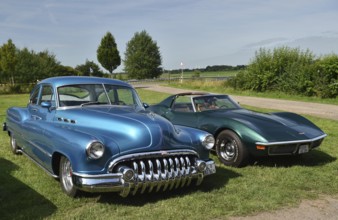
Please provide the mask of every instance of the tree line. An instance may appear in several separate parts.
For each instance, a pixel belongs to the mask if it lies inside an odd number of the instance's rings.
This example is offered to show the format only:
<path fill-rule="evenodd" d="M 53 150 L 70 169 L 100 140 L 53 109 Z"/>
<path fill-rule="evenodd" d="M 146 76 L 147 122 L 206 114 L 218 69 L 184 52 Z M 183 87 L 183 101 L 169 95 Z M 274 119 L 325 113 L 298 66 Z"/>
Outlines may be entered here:
<path fill-rule="evenodd" d="M 20 84 L 36 83 L 36 81 L 46 78 L 56 76 L 78 75 L 89 76 L 108 77 L 115 76 L 114 71 L 124 61 L 124 71 L 129 79 L 151 79 L 159 77 L 163 73 L 162 64 L 162 59 L 159 48 L 157 44 L 146 31 L 140 31 L 135 33 L 131 40 L 127 44 L 126 50 L 124 54 L 124 60 L 121 59 L 114 37 L 110 32 L 106 33 L 101 40 L 96 52 L 97 58 L 102 67 L 106 69 L 108 73 L 103 72 L 98 64 L 92 61 L 86 60 L 84 64 L 78 65 L 74 68 L 69 66 L 63 66 L 56 58 L 53 54 L 46 50 L 41 52 L 36 52 L 26 48 L 20 49 L 15 46 L 11 39 L 0 47 L 0 84 L 5 84 L 10 85 L 8 92 L 26 92 Z M 194 69 L 184 69 L 184 72 L 195 71 L 206 72 L 219 71 L 230 71 L 237 70 L 240 72 L 236 76 L 227 82 L 227 85 L 234 87 L 236 89 L 258 91 L 256 92 L 275 91 L 279 91 L 287 93 L 328 98 L 335 98 L 338 94 L 338 55 L 331 54 L 318 58 L 309 50 L 303 51 L 298 48 L 280 47 L 272 50 L 262 48 L 255 52 L 255 56 L 247 66 L 243 65 L 234 66 L 224 65 L 207 66 L 206 68 Z M 166 71 L 172 73 L 178 73 L 182 71 L 181 69 Z"/>
<path fill-rule="evenodd" d="M 36 52 L 27 48 L 20 49 L 16 47 L 12 40 L 10 39 L 0 47 L 0 83 L 5 84 L 32 83 L 45 78 L 56 76 L 78 75 L 91 76 L 100 76 L 98 77 L 113 75 L 113 71 L 121 64 L 121 58 L 113 35 L 108 31 L 101 40 L 96 52 L 97 58 L 102 67 L 108 71 L 108 74 L 103 72 L 95 62 L 87 60 L 84 64 L 78 65 L 74 68 L 69 66 L 64 66 L 56 59 L 55 55 L 46 50 L 42 52 Z M 162 72 L 161 66 L 162 60 L 157 44 L 145 30 L 140 32 L 136 32 L 132 39 L 127 44 L 127 48 L 125 53 L 124 70 L 129 77 L 138 79 L 158 77 Z"/>

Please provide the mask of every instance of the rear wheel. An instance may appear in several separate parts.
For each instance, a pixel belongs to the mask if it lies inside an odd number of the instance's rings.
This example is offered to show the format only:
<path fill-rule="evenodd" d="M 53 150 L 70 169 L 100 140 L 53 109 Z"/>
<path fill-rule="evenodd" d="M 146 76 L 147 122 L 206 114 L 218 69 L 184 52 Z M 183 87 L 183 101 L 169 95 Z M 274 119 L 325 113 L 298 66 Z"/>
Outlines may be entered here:
<path fill-rule="evenodd" d="M 216 141 L 216 152 L 219 159 L 224 165 L 236 167 L 241 167 L 246 166 L 249 160 L 249 155 L 247 150 L 240 139 L 237 134 L 229 130 L 224 130 L 226 131 L 223 131 L 217 136 Z"/>
<path fill-rule="evenodd" d="M 70 161 L 65 157 L 61 155 L 59 171 L 60 183 L 62 189 L 67 195 L 71 197 L 75 197 L 78 195 L 79 191 L 74 185 L 73 183 L 72 176 L 72 169 Z"/>
<path fill-rule="evenodd" d="M 18 146 L 15 138 L 12 133 L 10 136 L 10 142 L 11 150 L 13 154 L 20 154 L 18 151 Z"/>

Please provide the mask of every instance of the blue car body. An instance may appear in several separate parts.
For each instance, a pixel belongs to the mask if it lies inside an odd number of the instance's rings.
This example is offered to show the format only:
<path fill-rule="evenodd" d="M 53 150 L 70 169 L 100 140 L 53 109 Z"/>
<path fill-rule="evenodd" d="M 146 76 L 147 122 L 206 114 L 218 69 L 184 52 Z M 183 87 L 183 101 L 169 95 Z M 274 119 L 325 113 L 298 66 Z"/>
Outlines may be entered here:
<path fill-rule="evenodd" d="M 193 181 L 200 184 L 204 177 L 215 172 L 215 164 L 209 157 L 209 151 L 212 147 L 214 140 L 209 133 L 199 130 L 182 126 L 174 126 L 167 119 L 145 110 L 137 95 L 136 91 L 127 83 L 116 80 L 92 77 L 55 77 L 40 81 L 31 92 L 29 104 L 25 108 L 17 107 L 8 108 L 4 130 L 8 132 L 13 153 L 22 153 L 30 158 L 54 177 L 60 178 L 61 187 L 65 193 L 72 197 L 78 195 L 79 191 L 100 192 L 111 191 L 120 192 L 121 197 L 140 192 L 165 190 L 189 185 Z"/>

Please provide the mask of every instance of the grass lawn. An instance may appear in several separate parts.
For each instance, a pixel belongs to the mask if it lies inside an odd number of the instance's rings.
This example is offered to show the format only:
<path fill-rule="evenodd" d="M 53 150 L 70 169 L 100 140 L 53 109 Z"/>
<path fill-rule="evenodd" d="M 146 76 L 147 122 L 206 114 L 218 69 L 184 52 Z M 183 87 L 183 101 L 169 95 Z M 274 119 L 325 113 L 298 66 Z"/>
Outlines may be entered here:
<path fill-rule="evenodd" d="M 338 122 L 310 116 L 306 116 L 325 131 L 328 135 L 319 149 L 310 152 L 300 157 L 281 157 L 265 158 L 258 160 L 252 165 L 242 168 L 234 168 L 226 167 L 219 163 L 215 155 L 211 155 L 217 163 L 217 173 L 205 179 L 201 186 L 160 193 L 155 193 L 139 195 L 122 198 L 114 193 L 85 194 L 82 198 L 73 199 L 68 197 L 62 192 L 58 181 L 49 176 L 25 156 L 14 155 L 10 152 L 9 139 L 5 132 L 0 132 L 0 219 L 153 219 L 225 219 L 230 216 L 253 214 L 257 212 L 276 209 L 297 204 L 303 199 L 316 198 L 320 195 L 338 195 Z M 11 106 L 26 106 L 29 95 L 25 95 L 0 95 L 0 123 L 5 120 L 6 109 Z M 167 94 L 138 89 L 138 92 L 144 102 L 151 104 L 162 100 Z"/>

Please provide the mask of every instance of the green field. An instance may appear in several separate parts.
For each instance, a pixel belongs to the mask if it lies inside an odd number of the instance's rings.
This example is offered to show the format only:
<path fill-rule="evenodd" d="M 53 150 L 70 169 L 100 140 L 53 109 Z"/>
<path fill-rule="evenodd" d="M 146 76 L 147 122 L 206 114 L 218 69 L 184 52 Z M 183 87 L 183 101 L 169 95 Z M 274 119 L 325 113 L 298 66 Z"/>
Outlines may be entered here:
<path fill-rule="evenodd" d="M 255 161 L 252 165 L 242 168 L 229 168 L 220 164 L 215 155 L 211 155 L 217 163 L 217 173 L 205 179 L 201 186 L 160 193 L 152 193 L 121 198 L 116 193 L 86 194 L 80 198 L 74 199 L 68 197 L 62 192 L 58 181 L 49 176 L 26 157 L 18 155 L 14 155 L 10 152 L 9 139 L 5 132 L 0 132 L 0 219 L 225 219 L 230 216 L 246 215 L 268 210 L 272 210 L 297 205 L 303 199 L 314 199 L 321 195 L 338 195 L 338 189 L 338 122 L 330 120 L 306 116 L 324 130 L 328 135 L 320 148 L 300 157 L 283 157 L 265 158 Z M 6 109 L 11 106 L 26 106 L 28 99 L 28 94 L 22 95 L 0 95 L 0 123 L 5 120 Z M 167 96 L 167 94 L 138 89 L 143 102 L 155 103 Z"/>

